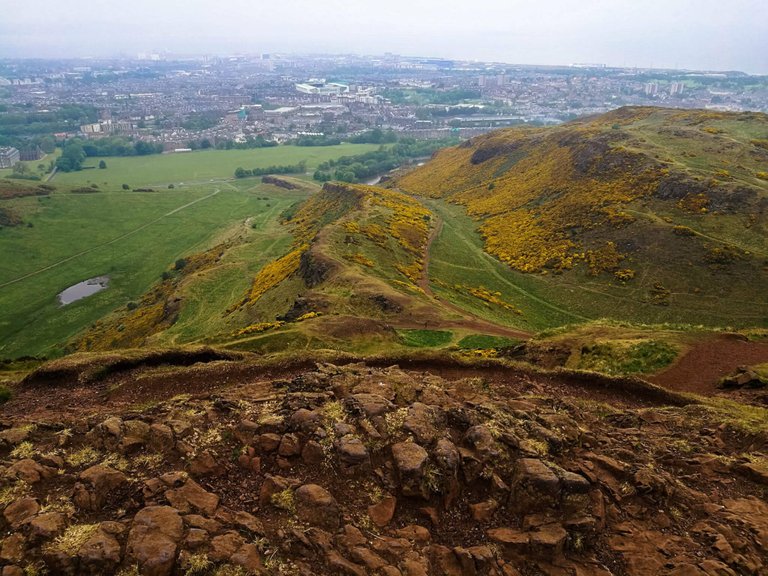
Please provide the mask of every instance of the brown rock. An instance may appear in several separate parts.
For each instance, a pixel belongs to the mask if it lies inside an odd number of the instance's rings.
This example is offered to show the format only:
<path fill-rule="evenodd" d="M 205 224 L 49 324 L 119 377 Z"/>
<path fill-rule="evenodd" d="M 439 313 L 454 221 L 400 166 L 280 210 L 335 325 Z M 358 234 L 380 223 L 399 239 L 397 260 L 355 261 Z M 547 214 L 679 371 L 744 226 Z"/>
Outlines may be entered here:
<path fill-rule="evenodd" d="M 442 576 L 463 576 L 468 573 L 463 571 L 461 564 L 459 560 L 452 550 L 444 546 L 436 545 L 432 545 L 429 549 L 429 555 L 434 572 Z"/>
<path fill-rule="evenodd" d="M 383 498 L 379 503 L 368 506 L 368 514 L 374 524 L 379 527 L 382 528 L 388 525 L 392 519 L 396 508 L 397 500 L 395 497 L 390 496 Z"/>
<path fill-rule="evenodd" d="M 169 426 L 159 423 L 155 423 L 150 426 L 148 443 L 150 447 L 156 451 L 166 453 L 171 452 L 175 445 L 173 430 Z"/>
<path fill-rule="evenodd" d="M 313 440 L 309 440 L 305 445 L 302 451 L 302 458 L 306 464 L 313 465 L 317 465 L 323 462 L 326 456 L 322 446 L 317 442 Z"/>
<path fill-rule="evenodd" d="M 333 571 L 334 574 L 345 574 L 349 576 L 367 576 L 365 569 L 355 564 L 344 558 L 341 554 L 334 550 L 330 550 L 326 555 L 326 561 L 328 565 Z"/>
<path fill-rule="evenodd" d="M 5 477 L 16 478 L 22 480 L 29 484 L 34 484 L 43 480 L 53 478 L 56 474 L 56 470 L 52 468 L 42 465 L 31 459 L 22 459 L 11 465 L 5 472 Z"/>
<path fill-rule="evenodd" d="M 31 427 L 27 426 L 20 426 L 0 431 L 0 442 L 4 442 L 12 445 L 16 445 L 27 440 L 31 434 Z"/>
<path fill-rule="evenodd" d="M 172 489 L 165 492 L 165 496 L 169 503 L 175 508 L 184 513 L 189 513 L 194 509 L 208 516 L 213 516 L 219 503 L 219 497 L 206 491 L 198 484 L 189 478 L 184 485 L 177 489 Z"/>
<path fill-rule="evenodd" d="M 260 573 L 263 567 L 261 561 L 261 557 L 256 544 L 250 543 L 246 543 L 237 550 L 230 558 L 230 562 L 235 565 L 243 567 L 247 572 L 255 574 Z"/>
<path fill-rule="evenodd" d="M 403 428 L 413 434 L 419 444 L 430 444 L 437 436 L 438 430 L 435 424 L 438 418 L 435 408 L 416 401 L 409 407 L 404 421 Z"/>
<path fill-rule="evenodd" d="M 244 543 L 243 538 L 235 532 L 228 532 L 222 535 L 216 536 L 211 542 L 211 548 L 209 554 L 210 559 L 217 562 L 229 561 L 230 559 L 240 548 Z"/>
<path fill-rule="evenodd" d="M 120 450 L 125 453 L 134 453 L 143 447 L 148 441 L 150 437 L 150 427 L 145 421 L 135 420 L 127 420 L 123 422 L 123 435 L 120 441 L 119 446 Z"/>
<path fill-rule="evenodd" d="M 471 514 L 474 520 L 478 522 L 485 522 L 491 519 L 491 518 L 499 506 L 499 503 L 492 498 L 476 504 L 470 504 L 469 506 Z"/>
<path fill-rule="evenodd" d="M 356 563 L 365 565 L 367 569 L 374 571 L 379 569 L 389 564 L 381 557 L 370 549 L 360 546 L 351 549 L 349 555 Z"/>
<path fill-rule="evenodd" d="M 280 435 L 275 433 L 264 433 L 256 437 L 255 442 L 255 446 L 262 452 L 272 452 L 278 449 L 282 439 Z"/>
<path fill-rule="evenodd" d="M 426 496 L 425 489 L 421 484 L 423 473 L 428 457 L 426 450 L 414 442 L 403 442 L 392 445 L 391 447 L 396 467 L 400 476 L 402 492 L 406 495 L 419 495 Z"/>
<path fill-rule="evenodd" d="M 14 530 L 19 528 L 24 521 L 38 513 L 40 507 L 36 499 L 28 497 L 24 497 L 16 500 L 7 506 L 3 513 L 4 517 Z"/>
<path fill-rule="evenodd" d="M 142 575 L 151 576 L 169 576 L 172 572 L 176 556 L 178 543 L 181 539 L 183 531 L 183 523 L 178 511 L 168 506 L 150 506 L 139 511 L 134 518 L 133 524 L 129 533 L 126 548 L 126 556 L 129 562 L 138 563 Z"/>
<path fill-rule="evenodd" d="M 94 511 L 100 510 L 108 498 L 112 496 L 113 492 L 127 483 L 127 477 L 121 472 L 104 465 L 95 465 L 82 472 L 79 477 L 80 482 L 75 485 L 73 500 L 76 505 L 82 509 Z"/>
<path fill-rule="evenodd" d="M 460 457 L 459 452 L 454 443 L 447 439 L 442 438 L 437 441 L 433 454 L 434 459 L 438 466 L 444 470 L 452 472 L 456 471 L 460 462 Z"/>
<path fill-rule="evenodd" d="M 429 530 L 423 526 L 412 524 L 404 527 L 395 531 L 395 533 L 398 537 L 407 539 L 419 543 L 426 543 L 432 538 Z"/>
<path fill-rule="evenodd" d="M 12 563 L 19 563 L 25 559 L 26 540 L 23 534 L 16 532 L 2 540 L 2 544 L 0 544 L 0 560 Z"/>
<path fill-rule="evenodd" d="M 320 486 L 315 484 L 305 484 L 297 489 L 294 494 L 296 503 L 296 509 L 298 517 L 302 520 L 314 526 L 320 526 L 329 529 L 337 529 L 340 524 L 338 505 L 333 497 L 327 490 Z"/>
<path fill-rule="evenodd" d="M 297 434 L 290 433 L 282 436 L 278 449 L 278 455 L 285 457 L 290 457 L 299 455 L 301 452 L 301 444 Z"/>
<path fill-rule="evenodd" d="M 336 442 L 336 449 L 343 467 L 349 469 L 365 465 L 370 463 L 368 451 L 361 439 L 356 436 L 350 434 L 343 437 Z"/>
<path fill-rule="evenodd" d="M 200 476 L 213 474 L 223 471 L 210 451 L 206 450 L 198 454 L 192 461 L 189 469 L 192 474 L 196 476 Z"/>
<path fill-rule="evenodd" d="M 377 394 L 361 393 L 357 394 L 354 394 L 351 398 L 354 404 L 362 410 L 368 418 L 379 416 L 388 412 L 394 410 L 395 406 L 387 399 Z"/>
<path fill-rule="evenodd" d="M 107 525 L 106 529 L 99 528 L 81 547 L 78 552 L 80 560 L 80 568 L 94 574 L 103 574 L 112 573 L 121 560 L 121 548 L 119 542 L 109 530 L 111 528 Z"/>
<path fill-rule="evenodd" d="M 66 518 L 64 514 L 56 512 L 48 512 L 36 516 L 29 521 L 30 537 L 38 539 L 49 539 L 61 532 L 66 527 Z"/>

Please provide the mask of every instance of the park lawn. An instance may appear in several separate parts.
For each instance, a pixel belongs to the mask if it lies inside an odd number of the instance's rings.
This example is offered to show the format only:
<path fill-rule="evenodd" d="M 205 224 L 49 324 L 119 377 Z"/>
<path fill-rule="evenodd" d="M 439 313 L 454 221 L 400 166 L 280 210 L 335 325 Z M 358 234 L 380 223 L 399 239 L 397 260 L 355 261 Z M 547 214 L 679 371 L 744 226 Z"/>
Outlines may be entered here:
<path fill-rule="evenodd" d="M 117 192 L 99 192 L 88 194 L 57 192 L 47 198 L 25 198 L 14 201 L 31 227 L 23 226 L 0 230 L 0 353 L 0 359 L 28 355 L 56 355 L 61 344 L 98 319 L 130 301 L 139 299 L 178 258 L 204 250 L 224 239 L 226 232 L 249 221 L 250 230 L 273 227 L 282 210 L 307 196 L 308 191 L 287 191 L 258 183 L 257 178 L 246 181 L 160 191 L 155 193 Z M 109 289 L 64 307 L 59 306 L 56 296 L 63 288 L 98 275 L 110 275 Z M 269 245 L 262 244 L 263 260 L 276 256 L 284 247 L 285 239 Z"/>
<path fill-rule="evenodd" d="M 84 170 L 67 173 L 57 173 L 52 182 L 57 185 L 85 186 L 96 184 L 101 188 L 116 189 L 127 183 L 131 187 L 161 186 L 208 182 L 216 180 L 233 178 L 235 170 L 239 167 L 247 169 L 264 168 L 274 165 L 293 165 L 306 161 L 308 172 L 313 172 L 320 163 L 343 156 L 360 154 L 378 149 L 378 144 L 342 144 L 337 146 L 315 147 L 284 146 L 245 150 L 204 150 L 192 152 L 125 157 L 88 158 L 84 165 Z M 96 168 L 101 160 L 105 161 L 107 169 Z"/>

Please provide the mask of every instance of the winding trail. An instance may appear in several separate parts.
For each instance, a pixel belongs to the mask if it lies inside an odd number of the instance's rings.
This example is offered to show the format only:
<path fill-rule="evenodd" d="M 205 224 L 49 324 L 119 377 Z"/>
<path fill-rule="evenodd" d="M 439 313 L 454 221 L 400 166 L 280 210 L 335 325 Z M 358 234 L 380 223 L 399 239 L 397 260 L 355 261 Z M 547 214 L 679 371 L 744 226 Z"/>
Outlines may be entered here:
<path fill-rule="evenodd" d="M 197 199 L 174 209 L 153 220 L 138 227 L 117 237 L 79 252 L 39 269 L 16 278 L 0 284 L 0 288 L 14 284 L 52 269 L 87 254 L 104 247 L 113 244 L 138 233 L 152 225 L 157 223 L 167 217 L 175 214 L 191 206 L 218 194 L 221 190 L 218 187 L 214 192 L 208 195 Z"/>
<path fill-rule="evenodd" d="M 472 314 L 457 305 L 434 294 L 430 287 L 429 276 L 429 268 L 432 244 L 439 234 L 443 226 L 443 219 L 436 215 L 437 221 L 431 231 L 424 248 L 424 263 L 418 285 L 428 297 L 438 302 L 443 308 L 447 308 L 461 316 L 463 320 L 455 322 L 447 321 L 440 322 L 442 326 L 467 328 L 494 335 L 526 339 L 532 337 L 529 332 L 509 328 L 490 322 Z"/>

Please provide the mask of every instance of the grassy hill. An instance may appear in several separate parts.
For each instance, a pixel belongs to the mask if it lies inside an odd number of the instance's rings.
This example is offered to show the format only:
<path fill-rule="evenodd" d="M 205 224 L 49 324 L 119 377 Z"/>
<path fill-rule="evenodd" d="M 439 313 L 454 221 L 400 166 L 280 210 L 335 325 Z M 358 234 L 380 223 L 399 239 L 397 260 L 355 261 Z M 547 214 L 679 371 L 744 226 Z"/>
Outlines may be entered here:
<path fill-rule="evenodd" d="M 514 284 L 554 307 L 585 318 L 607 316 L 646 322 L 670 321 L 714 325 L 764 325 L 766 321 L 768 276 L 768 214 L 768 117 L 761 114 L 737 114 L 645 108 L 626 108 L 552 128 L 519 128 L 497 131 L 438 153 L 430 162 L 399 179 L 397 185 L 406 192 L 435 199 L 433 206 L 448 210 L 443 201 L 462 206 L 478 226 L 485 251 L 509 266 Z M 477 273 L 490 279 L 492 272 Z"/>

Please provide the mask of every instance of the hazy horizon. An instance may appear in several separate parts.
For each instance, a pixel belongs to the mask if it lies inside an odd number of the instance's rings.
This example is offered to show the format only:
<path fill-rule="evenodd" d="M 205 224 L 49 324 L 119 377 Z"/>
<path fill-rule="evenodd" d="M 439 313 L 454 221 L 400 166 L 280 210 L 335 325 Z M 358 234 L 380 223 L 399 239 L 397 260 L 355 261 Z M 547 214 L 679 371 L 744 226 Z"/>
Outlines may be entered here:
<path fill-rule="evenodd" d="M 130 3 L 108 0 L 97 8 L 80 0 L 66 4 L 49 0 L 34 0 L 30 3 L 8 5 L 0 22 L 0 54 L 6 57 L 103 57 L 132 56 L 146 51 L 180 54 L 281 52 L 286 53 L 319 53 L 398 54 L 537 65 L 563 65 L 586 62 L 622 67 L 733 70 L 756 74 L 768 74 L 768 52 L 765 39 L 768 28 L 768 5 L 758 0 L 735 0 L 726 7 L 713 0 L 649 0 L 642 4 L 624 1 L 592 0 L 575 5 L 565 0 L 543 0 L 534 6 L 520 1 L 490 0 L 482 5 L 456 4 L 428 0 L 348 3 L 338 0 L 317 3 L 306 0 L 290 0 L 261 7 L 245 0 L 223 0 L 215 4 L 201 0 L 190 0 L 181 7 L 147 0 L 136 0 Z"/>

